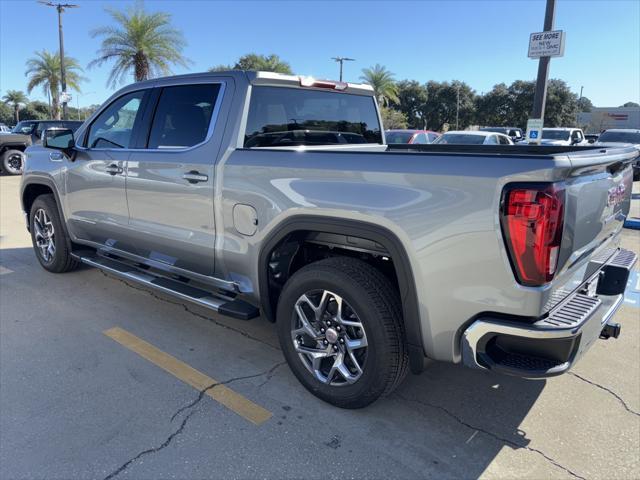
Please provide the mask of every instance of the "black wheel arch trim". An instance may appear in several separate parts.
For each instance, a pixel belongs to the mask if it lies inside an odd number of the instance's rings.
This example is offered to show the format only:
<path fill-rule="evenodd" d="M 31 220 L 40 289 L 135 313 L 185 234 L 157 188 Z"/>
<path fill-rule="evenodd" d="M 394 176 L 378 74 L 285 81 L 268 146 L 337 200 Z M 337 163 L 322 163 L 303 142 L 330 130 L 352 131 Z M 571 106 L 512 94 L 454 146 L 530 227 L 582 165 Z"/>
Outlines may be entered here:
<path fill-rule="evenodd" d="M 48 187 L 53 193 L 60 218 L 68 237 L 68 231 L 66 227 L 66 223 L 62 205 L 55 183 L 51 178 L 40 176 L 31 178 L 24 181 L 21 187 L 20 195 L 21 207 L 28 217 L 30 212 L 26 210 L 24 201 L 25 197 L 25 193 L 29 186 L 34 185 L 39 185 Z"/>
<path fill-rule="evenodd" d="M 407 253 L 402 243 L 394 233 L 382 226 L 362 221 L 330 217 L 318 217 L 311 215 L 298 215 L 284 220 L 270 232 L 262 243 L 258 259 L 259 270 L 258 274 L 261 309 L 263 314 L 270 321 L 274 321 L 275 315 L 270 302 L 268 272 L 269 255 L 279 242 L 295 231 L 315 231 L 340 234 L 372 240 L 384 246 L 392 259 L 399 285 L 407 345 L 409 353 L 410 367 L 412 373 L 419 373 L 423 371 L 426 357 L 422 337 L 416 287 L 412 270 Z"/>

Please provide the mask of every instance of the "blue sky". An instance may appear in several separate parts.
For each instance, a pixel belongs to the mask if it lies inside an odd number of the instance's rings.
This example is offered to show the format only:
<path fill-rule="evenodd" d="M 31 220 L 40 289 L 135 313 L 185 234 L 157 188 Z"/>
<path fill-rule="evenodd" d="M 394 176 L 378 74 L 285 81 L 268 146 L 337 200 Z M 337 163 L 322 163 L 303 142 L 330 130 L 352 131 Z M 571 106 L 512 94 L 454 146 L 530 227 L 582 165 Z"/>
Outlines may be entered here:
<path fill-rule="evenodd" d="M 381 63 L 395 73 L 396 79 L 436 80 L 440 81 L 457 79 L 467 82 L 479 93 L 488 91 L 496 83 L 536 78 L 537 61 L 526 58 L 529 33 L 542 30 L 545 3 L 541 0 L 513 1 L 386 1 L 364 2 L 246 1 L 222 2 L 187 0 L 145 0 L 146 9 L 172 13 L 174 25 L 183 31 L 188 44 L 184 53 L 193 62 L 189 69 L 175 68 L 174 73 L 205 70 L 212 65 L 232 63 L 245 52 L 275 53 L 290 62 L 295 72 L 320 78 L 338 78 L 338 67 L 330 58 L 339 55 L 356 58 L 356 62 L 346 64 L 345 80 L 357 81 L 362 68 Z M 597 106 L 617 106 L 627 101 L 640 102 L 640 0 L 598 1 L 558 0 L 555 28 L 567 31 L 565 56 L 551 61 L 551 77 L 564 79 L 577 94 L 584 85 L 584 94 Z M 56 11 L 31 0 L 0 0 L 0 96 L 10 89 L 26 90 L 25 60 L 41 49 L 58 50 Z M 100 41 L 89 36 L 90 29 L 111 23 L 104 7 L 124 9 L 131 5 L 130 1 L 74 0 L 81 7 L 64 13 L 65 51 L 86 66 L 94 57 Z M 114 91 L 106 86 L 109 65 L 84 71 L 90 80 L 82 85 L 81 105 L 101 103 Z M 44 99 L 41 91 L 34 91 L 30 97 Z"/>

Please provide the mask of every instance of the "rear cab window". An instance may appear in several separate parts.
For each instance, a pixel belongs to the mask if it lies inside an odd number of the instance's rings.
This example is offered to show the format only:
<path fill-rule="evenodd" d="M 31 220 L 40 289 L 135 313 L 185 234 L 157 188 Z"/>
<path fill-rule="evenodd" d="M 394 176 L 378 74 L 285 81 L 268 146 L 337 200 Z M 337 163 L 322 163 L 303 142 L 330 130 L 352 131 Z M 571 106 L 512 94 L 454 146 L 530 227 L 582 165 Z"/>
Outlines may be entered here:
<path fill-rule="evenodd" d="M 212 117 L 221 86 L 219 83 L 211 84 L 196 84 L 166 87 L 163 88 L 156 108 L 149 136 L 147 148 L 156 149 L 188 148 L 204 142 L 209 131 Z"/>
<path fill-rule="evenodd" d="M 244 143 L 245 148 L 262 147 L 275 147 L 309 145 L 329 145 L 382 143 L 381 129 L 373 96 L 285 87 L 253 86 L 251 96 Z"/>

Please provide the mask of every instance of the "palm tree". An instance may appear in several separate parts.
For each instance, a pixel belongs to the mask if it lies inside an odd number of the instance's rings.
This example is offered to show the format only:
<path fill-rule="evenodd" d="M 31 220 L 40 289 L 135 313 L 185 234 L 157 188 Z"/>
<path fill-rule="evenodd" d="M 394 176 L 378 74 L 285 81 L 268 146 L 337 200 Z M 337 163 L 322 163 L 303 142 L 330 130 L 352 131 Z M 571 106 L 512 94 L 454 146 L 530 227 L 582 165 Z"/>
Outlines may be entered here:
<path fill-rule="evenodd" d="M 13 90 L 9 90 L 3 97 L 4 102 L 13 106 L 14 112 L 15 123 L 17 124 L 19 121 L 19 113 L 20 107 L 28 102 L 27 96 L 21 91 Z"/>
<path fill-rule="evenodd" d="M 241 56 L 234 65 L 225 65 L 223 64 L 215 66 L 209 69 L 209 71 L 214 72 L 230 70 L 242 70 L 267 71 L 288 74 L 292 74 L 293 72 L 289 63 L 281 59 L 278 55 L 272 54 L 267 56 L 260 54 L 251 53 Z"/>
<path fill-rule="evenodd" d="M 361 79 L 372 86 L 374 90 L 377 99 L 380 104 L 385 106 L 392 102 L 398 103 L 398 92 L 393 73 L 386 69 L 386 67 L 377 64 L 373 67 L 363 69 Z"/>
<path fill-rule="evenodd" d="M 51 114 L 53 118 L 60 119 L 60 73 L 61 69 L 59 52 L 51 53 L 45 50 L 35 53 L 35 57 L 28 59 L 26 63 L 27 70 L 25 71 L 29 81 L 27 87 L 29 94 L 34 88 L 41 87 L 44 94 L 51 98 L 52 102 L 52 110 Z M 73 57 L 65 56 L 65 75 L 67 87 L 80 92 L 79 84 L 86 79 L 80 73 L 82 69 L 77 61 Z"/>
<path fill-rule="evenodd" d="M 154 13 L 146 13 L 142 4 L 138 3 L 126 13 L 109 9 L 107 11 L 115 21 L 117 25 L 98 28 L 91 32 L 92 38 L 103 37 L 101 47 L 98 52 L 98 58 L 89 63 L 89 67 L 99 66 L 112 60 L 116 61 L 110 72 L 107 84 L 114 87 L 123 82 L 128 73 L 133 73 L 135 81 L 141 81 L 158 76 L 171 74 L 170 65 L 177 64 L 186 67 L 189 62 L 181 53 L 186 43 L 181 32 L 170 25 L 171 15 L 162 12 Z"/>

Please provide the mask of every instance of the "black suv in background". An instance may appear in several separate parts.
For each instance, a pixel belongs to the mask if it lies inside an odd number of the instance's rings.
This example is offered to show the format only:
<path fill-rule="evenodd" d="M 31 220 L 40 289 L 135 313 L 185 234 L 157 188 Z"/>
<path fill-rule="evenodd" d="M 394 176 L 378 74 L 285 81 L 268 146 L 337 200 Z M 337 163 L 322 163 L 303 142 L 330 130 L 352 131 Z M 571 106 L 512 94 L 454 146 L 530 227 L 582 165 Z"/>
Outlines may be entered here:
<path fill-rule="evenodd" d="M 39 143 L 43 132 L 47 129 L 56 127 L 70 129 L 75 132 L 82 124 L 82 121 L 61 120 L 28 120 L 26 121 L 21 121 L 10 131 L 14 133 L 31 136 L 33 144 Z"/>
<path fill-rule="evenodd" d="M 83 122 L 79 121 L 63 120 L 28 120 L 21 121 L 9 132 L 0 132 L 0 171 L 13 175 L 21 174 L 23 169 L 25 156 L 24 152 L 28 146 L 40 143 L 42 134 L 46 129 L 53 128 L 61 128 L 70 129 L 75 132 Z"/>

